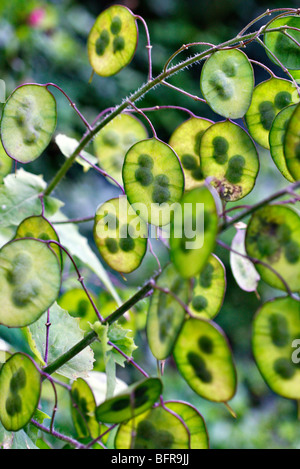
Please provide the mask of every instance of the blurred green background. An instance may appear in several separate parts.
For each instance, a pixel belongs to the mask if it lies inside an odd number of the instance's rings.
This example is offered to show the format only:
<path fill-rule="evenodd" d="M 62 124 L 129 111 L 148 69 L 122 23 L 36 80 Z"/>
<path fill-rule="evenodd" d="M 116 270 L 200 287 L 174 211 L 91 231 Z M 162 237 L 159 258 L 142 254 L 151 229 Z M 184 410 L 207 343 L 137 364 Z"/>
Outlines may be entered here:
<path fill-rule="evenodd" d="M 145 82 L 147 75 L 147 56 L 143 26 L 139 25 L 140 37 L 137 52 L 131 65 L 111 79 L 95 76 L 89 85 L 91 71 L 86 50 L 87 37 L 97 15 L 115 2 L 88 0 L 83 2 L 72 0 L 0 0 L 0 78 L 6 81 L 8 96 L 18 84 L 30 82 L 54 82 L 65 90 L 88 120 L 92 121 L 101 110 L 116 105 Z M 251 350 L 251 321 L 260 304 L 255 294 L 241 292 L 230 273 L 228 253 L 216 250 L 227 267 L 228 288 L 224 305 L 216 321 L 225 331 L 232 345 L 238 369 L 239 386 L 237 395 L 231 403 L 239 417 L 235 422 L 222 406 L 208 403 L 192 392 L 178 374 L 172 360 L 168 360 L 164 380 L 166 398 L 186 399 L 196 405 L 206 419 L 212 448 L 300 448 L 300 424 L 297 420 L 296 404 L 274 395 L 264 383 L 253 361 Z M 298 1 L 214 0 L 128 0 L 121 3 L 146 19 L 150 31 L 153 48 L 153 66 L 154 76 L 159 73 L 169 56 L 184 43 L 203 41 L 217 44 L 236 35 L 248 22 L 269 8 L 299 6 Z M 56 196 L 65 202 L 64 211 L 70 218 L 93 215 L 99 204 L 118 194 L 117 189 L 94 172 L 83 173 L 79 166 L 74 166 L 56 190 Z M 159 87 L 147 95 L 138 105 L 145 106 L 169 104 L 188 107 L 198 115 L 215 120 L 220 119 L 206 105 L 194 101 L 165 87 Z M 285 186 L 286 182 L 275 167 L 268 152 L 260 149 L 261 169 L 255 190 L 242 203 L 252 203 Z M 79 139 L 84 131 L 82 123 L 61 94 L 54 90 L 58 105 L 58 124 L 57 131 Z M 53 140 L 43 156 L 25 169 L 43 175 L 48 182 L 65 159 Z M 151 118 L 160 138 L 167 142 L 173 130 L 188 116 L 178 111 L 162 111 L 151 114 Z M 172 78 L 171 83 L 199 96 L 199 80 L 201 65 L 196 65 Z M 135 359 L 155 374 L 156 364 L 147 346 L 145 334 L 142 330 L 136 338 L 140 348 L 135 354 Z M 128 277 L 127 286 L 139 286 L 155 270 L 155 261 L 148 255 L 142 267 Z M 280 69 L 269 61 L 263 49 L 256 45 L 250 45 L 246 51 L 250 58 L 264 62 L 282 77 Z M 58 414 L 58 429 L 71 432 L 68 408 L 63 407 Z M 127 382 L 139 378 L 129 365 L 125 370 L 118 370 L 118 375 Z M 279 293 L 261 284 L 259 293 L 264 301 Z M 20 347 L 24 347 L 19 338 L 1 328 L 0 336 L 14 342 Z M 255 67 L 256 84 L 269 77 L 264 71 Z M 80 228 L 93 245 L 91 224 L 86 224 Z M 167 251 L 155 243 L 155 247 L 163 262 L 167 261 Z M 227 244 L 231 242 L 233 230 L 223 236 Z M 124 286 L 122 279 L 118 276 L 116 283 Z M 95 288 L 95 293 L 99 293 L 101 288 Z M 87 150 L 94 153 L 91 145 Z"/>

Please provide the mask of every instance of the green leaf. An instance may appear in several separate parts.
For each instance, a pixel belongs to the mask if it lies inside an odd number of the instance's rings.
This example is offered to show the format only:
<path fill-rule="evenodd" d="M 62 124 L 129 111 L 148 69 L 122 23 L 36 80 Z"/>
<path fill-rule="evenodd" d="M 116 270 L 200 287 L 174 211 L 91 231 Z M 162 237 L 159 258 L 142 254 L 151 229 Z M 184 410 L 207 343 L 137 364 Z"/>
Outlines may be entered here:
<path fill-rule="evenodd" d="M 137 348 L 132 337 L 131 338 L 132 330 L 124 329 L 121 325 L 117 323 L 113 323 L 109 328 L 108 333 L 108 337 L 111 342 L 115 345 L 124 353 L 131 358 L 133 353 Z M 120 366 L 124 366 L 126 359 L 114 349 L 110 352 L 113 354 L 115 362 L 119 364 Z"/>
<path fill-rule="evenodd" d="M 26 434 L 24 430 L 21 430 L 16 433 L 6 431 L 0 421 L 0 449 L 38 449 L 27 434 Z"/>
<path fill-rule="evenodd" d="M 55 303 L 50 309 L 50 317 L 51 323 L 49 343 L 49 350 L 48 363 L 52 362 L 67 351 L 84 337 L 84 333 L 79 327 L 79 320 L 71 317 L 66 310 L 64 310 Z M 91 348 L 88 347 L 79 354 L 59 369 L 57 373 L 62 375 L 70 379 L 75 379 L 79 377 L 85 378 L 93 368 L 94 357 Z M 40 319 L 29 327 L 32 337 L 39 352 L 43 356 L 45 356 L 45 332 L 46 334 L 45 324 L 47 321 L 47 313 L 44 313 Z"/>

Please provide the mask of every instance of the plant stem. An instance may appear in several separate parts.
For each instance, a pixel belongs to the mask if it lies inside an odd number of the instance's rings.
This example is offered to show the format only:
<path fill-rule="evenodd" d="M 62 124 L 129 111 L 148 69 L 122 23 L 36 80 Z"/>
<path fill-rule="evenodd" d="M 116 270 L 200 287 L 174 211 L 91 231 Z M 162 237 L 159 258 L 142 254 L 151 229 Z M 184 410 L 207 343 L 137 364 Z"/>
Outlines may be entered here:
<path fill-rule="evenodd" d="M 50 434 L 55 437 L 73 446 L 78 449 L 85 449 L 85 446 L 76 440 L 70 437 L 64 435 L 54 430 L 50 431 L 50 429 L 49 429 L 43 425 L 32 419 L 31 424 L 33 425 L 43 432 Z"/>

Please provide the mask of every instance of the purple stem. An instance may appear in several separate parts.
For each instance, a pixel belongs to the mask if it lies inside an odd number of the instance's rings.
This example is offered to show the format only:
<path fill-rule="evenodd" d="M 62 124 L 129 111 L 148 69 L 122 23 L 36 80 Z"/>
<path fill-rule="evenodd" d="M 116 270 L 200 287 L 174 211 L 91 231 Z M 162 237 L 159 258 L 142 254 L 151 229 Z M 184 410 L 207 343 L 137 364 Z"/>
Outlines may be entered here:
<path fill-rule="evenodd" d="M 251 63 L 253 63 L 259 66 L 267 71 L 272 77 L 276 77 L 276 76 L 272 70 L 263 64 L 258 61 L 251 59 L 249 59 Z"/>
<path fill-rule="evenodd" d="M 130 101 L 128 101 L 129 105 L 138 113 L 142 115 L 147 121 L 151 129 L 154 138 L 157 138 L 157 135 L 154 127 L 151 121 L 142 110 L 138 108 Z"/>
<path fill-rule="evenodd" d="M 135 16 L 136 19 L 141 21 L 144 27 L 146 33 L 147 41 L 147 46 L 146 46 L 148 53 L 148 62 L 149 66 L 148 81 L 151 81 L 153 77 L 152 76 L 152 48 L 149 31 L 147 24 L 143 17 L 136 15 Z"/>
<path fill-rule="evenodd" d="M 190 93 L 184 90 L 169 83 L 164 80 L 163 79 L 162 84 L 189 97 L 196 101 L 203 102 L 203 103 L 207 103 L 206 100 Z"/>
<path fill-rule="evenodd" d="M 52 431 L 43 425 L 33 419 L 32 418 L 31 422 L 33 425 L 42 431 L 55 437 L 73 446 L 78 449 L 83 449 L 87 448 L 83 444 L 72 438 L 62 434 L 52 429 Z"/>
<path fill-rule="evenodd" d="M 184 420 L 175 412 L 170 409 L 167 408 L 164 402 L 163 397 L 161 394 L 160 399 L 160 403 L 163 409 L 178 419 L 182 424 L 185 428 L 187 432 L 188 436 L 189 444 L 189 449 L 191 449 L 191 434 L 189 429 Z"/>
<path fill-rule="evenodd" d="M 152 244 L 150 240 L 151 239 L 148 239 L 149 249 L 152 255 L 155 259 L 158 265 L 159 271 L 160 274 L 162 270 L 160 262 L 157 255 L 155 253 L 153 249 Z"/>
<path fill-rule="evenodd" d="M 89 443 L 85 448 L 86 449 L 90 449 L 94 444 L 98 443 L 100 439 L 101 439 L 112 430 L 118 426 L 118 424 L 114 424 L 98 437 Z"/>
<path fill-rule="evenodd" d="M 180 106 L 172 105 L 163 105 L 161 106 L 157 106 L 145 108 L 140 108 L 141 111 L 146 112 L 150 112 L 164 110 L 171 110 L 169 109 L 179 110 L 185 112 L 189 114 L 193 117 L 198 118 L 198 116 L 188 109 Z M 135 110 L 128 110 L 125 112 L 135 112 Z"/>
<path fill-rule="evenodd" d="M 50 327 L 51 327 L 50 316 L 50 309 L 48 309 L 47 312 L 47 321 L 45 325 L 46 327 L 46 336 L 45 353 L 45 357 L 44 359 L 46 366 L 48 363 L 49 343 Z"/>
<path fill-rule="evenodd" d="M 92 163 L 85 157 L 81 155 L 80 154 L 80 158 L 84 160 L 86 162 L 95 170 L 105 177 L 111 179 L 120 189 L 125 196 L 125 192 L 123 187 L 110 175 L 108 173 Z"/>
<path fill-rule="evenodd" d="M 98 120 L 106 114 L 107 114 L 113 111 L 114 109 L 114 107 L 111 107 L 107 108 L 102 111 L 97 115 L 92 124 L 92 127 L 94 127 L 94 126 Z"/>
<path fill-rule="evenodd" d="M 172 296 L 180 305 L 184 310 L 190 317 L 194 317 L 187 305 L 174 293 L 170 290 L 166 288 L 159 287 L 155 282 L 155 281 L 150 282 L 152 283 L 153 289 L 158 290 L 166 294 L 168 294 Z"/>
<path fill-rule="evenodd" d="M 147 378 L 149 378 L 148 372 L 147 374 L 133 359 L 127 355 L 113 343 L 110 341 L 108 341 L 108 344 L 111 346 L 119 353 L 130 363 L 142 374 Z"/>

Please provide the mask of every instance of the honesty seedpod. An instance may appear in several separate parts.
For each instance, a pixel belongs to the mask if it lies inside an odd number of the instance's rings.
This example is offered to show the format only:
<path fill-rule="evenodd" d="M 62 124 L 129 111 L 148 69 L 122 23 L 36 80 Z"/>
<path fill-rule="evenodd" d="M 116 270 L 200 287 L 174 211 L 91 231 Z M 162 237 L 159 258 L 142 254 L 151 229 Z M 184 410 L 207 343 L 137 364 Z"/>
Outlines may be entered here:
<path fill-rule="evenodd" d="M 205 265 L 212 251 L 214 250 L 218 228 L 218 217 L 215 200 L 208 187 L 203 186 L 186 193 L 183 197 L 180 206 L 175 209 L 171 229 L 170 243 L 171 251 L 171 259 L 179 273 L 184 278 L 188 278 L 193 277 L 199 273 Z"/>
<path fill-rule="evenodd" d="M 254 86 L 254 74 L 252 66 L 247 57 L 241 50 L 224 50 L 213 53 L 206 61 L 202 69 L 200 81 L 201 90 L 205 99 L 209 105 L 214 111 L 222 116 L 235 119 L 243 117 L 247 111 L 250 105 Z"/>
<path fill-rule="evenodd" d="M 276 165 L 285 178 L 291 182 L 295 182 L 295 180 L 292 176 L 288 169 L 285 156 L 284 149 L 284 145 L 285 137 L 287 130 L 289 122 L 294 111 L 295 111 L 296 105 L 292 105 L 287 107 L 280 111 L 274 120 L 270 131 L 269 138 L 270 147 L 271 155 Z M 288 135 L 291 136 L 291 133 Z"/>
<path fill-rule="evenodd" d="M 216 402 L 227 402 L 234 396 L 236 389 L 236 373 L 231 351 L 226 338 L 222 330 L 215 324 L 202 319 L 188 319 L 185 323 L 176 342 L 173 355 L 179 371 L 188 384 L 197 394 L 206 399 Z"/>
<path fill-rule="evenodd" d="M 95 417 L 96 403 L 94 395 L 88 384 L 81 378 L 79 378 L 73 382 L 72 387 L 70 392 L 71 396 L 71 412 L 74 425 L 79 438 L 85 438 L 89 437 L 96 438 L 100 435 L 100 426 Z"/>
<path fill-rule="evenodd" d="M 287 106 L 298 103 L 299 101 L 299 97 L 294 84 L 287 80 L 276 78 L 272 78 L 261 83 L 255 87 L 253 94 L 251 105 L 245 116 L 245 121 L 251 135 L 255 141 L 265 148 L 269 149 L 269 133 L 275 118 L 280 111 Z"/>
<path fill-rule="evenodd" d="M 217 315 L 221 308 L 223 303 L 226 289 L 226 272 L 223 263 L 213 253 L 209 258 L 208 262 L 197 277 L 194 278 L 194 283 L 192 299 L 188 306 L 193 315 L 200 318 L 208 319 L 212 319 Z"/>
<path fill-rule="evenodd" d="M 204 179 L 201 168 L 200 159 L 200 144 L 202 136 L 205 130 L 213 124 L 213 122 L 204 118 L 192 117 L 180 125 L 173 133 L 170 139 L 169 144 L 177 154 L 184 170 L 185 182 L 185 189 L 188 190 L 198 187 L 203 184 Z"/>
<path fill-rule="evenodd" d="M 157 450 L 164 449 L 190 449 L 188 432 L 182 422 L 169 411 L 161 407 L 157 407 L 146 412 L 130 421 L 120 425 L 116 436 L 115 443 L 116 449 L 153 449 Z"/>
<path fill-rule="evenodd" d="M 271 389 L 278 394 L 286 398 L 300 400 L 300 364 L 293 362 L 292 358 L 293 348 L 293 342 L 300 339 L 300 302 L 288 297 L 275 299 L 264 304 L 258 312 L 254 320 L 252 345 L 254 356 L 260 372 Z"/>
<path fill-rule="evenodd" d="M 269 205 L 257 211 L 252 217 L 247 228 L 246 239 L 246 250 L 248 255 L 264 262 L 271 266 L 275 271 L 279 273 L 292 291 L 299 291 L 300 287 L 300 218 L 298 213 L 289 207 L 278 205 Z M 264 281 L 273 287 L 282 290 L 286 290 L 286 287 L 278 276 L 268 268 L 260 264 L 256 264 L 256 268 Z"/>
<path fill-rule="evenodd" d="M 135 270 L 141 264 L 147 249 L 147 244 L 148 228 L 146 223 L 142 220 L 128 203 L 126 196 L 110 200 L 99 207 L 96 212 L 94 228 L 94 239 L 100 253 L 109 266 L 118 272 L 129 273 Z"/>
<path fill-rule="evenodd" d="M 133 14 L 128 8 L 118 5 L 113 5 L 100 14 L 90 32 L 88 40 L 88 54 L 90 63 L 93 69 L 98 75 L 106 77 L 114 75 L 130 63 L 136 50 L 138 38 L 138 32 L 136 20 Z"/>
<path fill-rule="evenodd" d="M 57 301 L 60 307 L 68 312 L 72 317 L 80 318 L 80 328 L 86 331 L 91 329 L 89 323 L 93 324 L 98 319 L 94 309 L 89 300 L 84 290 L 75 288 L 65 292 Z M 89 293 L 94 303 L 97 304 L 97 300 L 93 294 Z"/>
<path fill-rule="evenodd" d="M 162 384 L 159 378 L 148 378 L 129 387 L 124 393 L 107 400 L 96 408 L 96 417 L 98 421 L 105 423 L 119 423 L 136 417 L 152 407 L 162 393 Z"/>
<path fill-rule="evenodd" d="M 7 431 L 17 431 L 24 427 L 31 419 L 39 403 L 41 388 L 41 376 L 39 372 L 31 358 L 21 353 L 17 353 L 10 357 L 6 362 L 1 369 L 0 376 L 0 387 L 1 391 L 0 406 L 0 420 Z"/>
<path fill-rule="evenodd" d="M 15 239 L 28 238 L 34 238 L 45 241 L 53 240 L 59 243 L 59 238 L 54 228 L 50 222 L 43 216 L 32 216 L 24 219 L 18 227 L 16 232 Z M 61 250 L 59 246 L 52 242 L 51 247 L 56 254 L 62 266 L 63 259 Z"/>
<path fill-rule="evenodd" d="M 127 114 L 121 114 L 106 125 L 96 136 L 94 142 L 95 151 L 99 161 L 99 165 L 120 184 L 122 184 L 122 169 L 125 156 L 126 153 L 132 145 L 139 141 L 146 139 L 148 136 L 147 131 L 143 124 L 138 119 L 131 115 Z"/>
<path fill-rule="evenodd" d="M 51 306 L 58 296 L 61 283 L 61 271 L 59 262 L 57 257 L 53 250 L 48 245 L 37 240 L 22 239 L 12 241 L 1 248 L 0 253 L 0 294 L 1 298 L 0 323 L 8 327 L 24 327 L 34 322 Z"/>
<path fill-rule="evenodd" d="M 286 162 L 288 169 L 292 176 L 296 180 L 300 180 L 300 105 L 298 104 L 291 117 L 288 123 L 285 136 L 284 145 L 284 151 Z"/>
<path fill-rule="evenodd" d="M 56 127 L 57 113 L 55 97 L 49 92 L 45 85 L 28 84 L 17 88 L 15 90 L 8 99 L 5 105 L 2 113 L 1 128 L 1 138 L 4 149 L 9 156 L 20 163 L 30 163 L 39 157 L 49 144 Z"/>
<path fill-rule="evenodd" d="M 274 57 L 274 54 L 280 62 L 287 68 L 293 70 L 298 70 L 300 67 L 300 56 L 299 52 L 300 32 L 293 29 L 286 29 L 286 31 L 293 39 L 284 34 L 283 31 L 265 32 L 264 39 L 265 44 L 271 52 L 266 51 L 269 57 L 277 66 L 279 64 Z M 285 16 L 272 21 L 269 25 L 269 29 L 276 28 L 287 25 L 287 26 L 300 29 L 300 20 L 299 16 Z"/>
<path fill-rule="evenodd" d="M 155 357 L 160 360 L 164 360 L 171 354 L 173 346 L 183 323 L 185 315 L 185 310 L 173 296 L 155 289 L 151 297 L 148 315 L 147 316 L 147 336 L 149 345 L 152 352 Z M 170 290 L 173 293 L 186 305 L 188 301 L 189 291 L 189 283 L 182 279 L 173 265 L 169 264 L 163 271 L 157 282 L 158 287 Z"/>
<path fill-rule="evenodd" d="M 5 176 L 9 174 L 11 172 L 13 160 L 7 155 L 3 147 L 1 140 L 0 141 L 0 183 L 2 183 Z"/>
<path fill-rule="evenodd" d="M 212 125 L 204 134 L 201 140 L 200 150 L 201 166 L 202 171 L 205 178 L 212 177 L 212 185 L 218 190 L 220 197 L 226 201 L 234 201 L 239 200 L 246 196 L 254 187 L 259 170 L 259 162 L 257 150 L 252 140 L 245 130 L 243 130 L 239 125 L 227 120 Z"/>
<path fill-rule="evenodd" d="M 125 157 L 123 168 L 123 176 L 124 188 L 129 202 L 139 214 L 141 218 L 150 223 L 157 226 L 162 226 L 168 224 L 171 218 L 171 206 L 180 201 L 184 191 L 184 174 L 178 157 L 174 151 L 170 146 L 156 138 L 151 138 L 137 143 L 130 148 Z"/>

